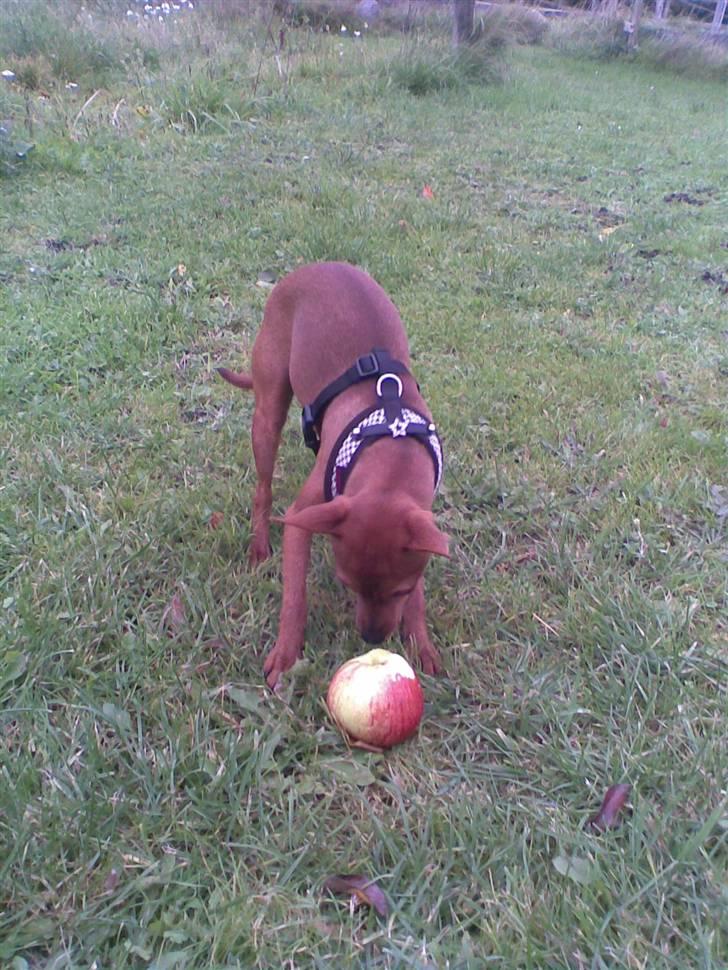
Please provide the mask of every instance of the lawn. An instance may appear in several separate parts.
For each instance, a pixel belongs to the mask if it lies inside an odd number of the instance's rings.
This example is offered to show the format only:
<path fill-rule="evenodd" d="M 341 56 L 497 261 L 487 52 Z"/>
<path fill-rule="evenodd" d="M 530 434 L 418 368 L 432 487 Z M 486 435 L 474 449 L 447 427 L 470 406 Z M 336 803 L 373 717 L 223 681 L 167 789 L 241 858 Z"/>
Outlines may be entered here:
<path fill-rule="evenodd" d="M 13 970 L 73 968 L 503 968 L 507 970 L 723 970 L 728 963 L 728 543 L 728 187 L 725 85 L 655 70 L 637 60 L 579 58 L 545 44 L 501 52 L 495 81 L 462 80 L 412 94 L 408 76 L 438 77 L 432 23 L 409 37 L 329 35 L 291 29 L 277 52 L 278 22 L 196 14 L 140 28 L 91 4 L 66 33 L 29 2 L 5 5 L 8 25 L 30 18 L 0 59 L 17 77 L 0 84 L 0 240 L 0 964 Z M 366 268 L 392 295 L 409 331 L 414 365 L 446 448 L 446 475 L 435 513 L 452 540 L 452 557 L 428 566 L 429 618 L 447 675 L 424 679 L 425 715 L 416 738 L 385 754 L 351 751 L 328 718 L 322 699 L 335 668 L 364 648 L 325 542 L 315 543 L 306 654 L 275 697 L 265 688 L 260 665 L 275 636 L 280 597 L 280 532 L 272 561 L 251 574 L 245 564 L 254 475 L 249 437 L 252 401 L 217 378 L 216 365 L 245 366 L 271 281 L 305 261 L 343 259 Z M 292 411 L 280 456 L 274 510 L 282 514 L 311 466 Z M 386 916 L 325 891 L 325 879 L 340 872 L 374 878 L 389 900 Z M 613 783 L 631 784 L 630 801 L 607 832 L 585 824 Z"/>

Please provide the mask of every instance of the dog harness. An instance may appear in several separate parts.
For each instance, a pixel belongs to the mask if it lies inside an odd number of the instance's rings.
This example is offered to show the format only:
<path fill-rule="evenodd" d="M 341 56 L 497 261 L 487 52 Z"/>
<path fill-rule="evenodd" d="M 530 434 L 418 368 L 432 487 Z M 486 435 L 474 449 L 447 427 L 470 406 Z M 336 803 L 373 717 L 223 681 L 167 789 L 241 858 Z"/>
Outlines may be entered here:
<path fill-rule="evenodd" d="M 316 428 L 328 403 L 346 388 L 367 379 L 377 378 L 376 393 L 380 403 L 359 413 L 346 427 L 339 437 L 329 457 L 326 470 L 324 488 L 327 502 L 341 495 L 356 458 L 366 446 L 383 437 L 400 438 L 413 437 L 425 447 L 433 461 L 436 492 L 439 487 L 443 472 L 443 459 L 442 446 L 435 425 L 425 416 L 411 408 L 404 406 L 402 400 L 403 386 L 399 374 L 409 374 L 405 365 L 391 357 L 387 350 L 374 350 L 360 358 L 343 374 L 324 389 L 311 405 L 304 407 L 302 415 L 302 427 L 305 443 L 317 454 L 320 441 Z"/>

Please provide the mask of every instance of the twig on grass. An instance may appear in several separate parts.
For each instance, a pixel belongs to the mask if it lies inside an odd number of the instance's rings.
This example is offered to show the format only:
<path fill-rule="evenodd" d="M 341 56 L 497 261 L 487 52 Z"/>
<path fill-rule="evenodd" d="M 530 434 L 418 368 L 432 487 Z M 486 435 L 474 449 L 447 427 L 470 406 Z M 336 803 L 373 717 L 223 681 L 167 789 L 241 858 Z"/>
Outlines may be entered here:
<path fill-rule="evenodd" d="M 101 89 L 97 89 L 85 102 L 77 114 L 71 126 L 71 133 L 74 133 L 77 125 L 79 121 L 86 109 L 95 99 L 101 92 Z"/>

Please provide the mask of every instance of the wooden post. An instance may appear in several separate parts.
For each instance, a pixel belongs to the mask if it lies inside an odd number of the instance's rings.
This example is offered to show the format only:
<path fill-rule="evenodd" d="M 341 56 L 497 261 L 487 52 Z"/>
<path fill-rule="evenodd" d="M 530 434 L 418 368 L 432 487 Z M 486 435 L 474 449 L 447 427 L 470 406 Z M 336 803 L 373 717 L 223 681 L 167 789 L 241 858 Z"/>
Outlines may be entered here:
<path fill-rule="evenodd" d="M 633 0 L 631 22 L 631 28 L 627 40 L 627 44 L 628 50 L 635 50 L 638 46 L 638 35 L 644 0 Z"/>
<path fill-rule="evenodd" d="M 720 32 L 723 22 L 728 4 L 728 0 L 718 0 L 710 30 L 710 35 L 716 35 Z"/>
<path fill-rule="evenodd" d="M 474 10 L 475 0 L 452 0 L 453 10 L 453 45 L 457 47 L 470 41 L 472 37 L 474 29 Z"/>

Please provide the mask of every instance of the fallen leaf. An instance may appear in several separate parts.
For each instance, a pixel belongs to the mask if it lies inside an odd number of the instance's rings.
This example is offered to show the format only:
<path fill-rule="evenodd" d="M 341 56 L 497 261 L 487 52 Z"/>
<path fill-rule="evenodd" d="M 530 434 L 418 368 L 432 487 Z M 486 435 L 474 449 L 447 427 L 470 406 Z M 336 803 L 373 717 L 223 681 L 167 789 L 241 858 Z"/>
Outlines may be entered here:
<path fill-rule="evenodd" d="M 225 690 L 225 695 L 240 709 L 248 713 L 257 714 L 261 712 L 262 703 L 261 698 L 258 692 L 250 689 L 240 688 L 230 685 L 226 685 Z"/>
<path fill-rule="evenodd" d="M 104 891 L 110 893 L 116 889 L 120 880 L 120 874 L 118 868 L 112 868 L 109 873 L 104 883 Z"/>
<path fill-rule="evenodd" d="M 575 882 L 581 885 L 588 885 L 592 881 L 594 876 L 592 863 L 586 858 L 575 856 L 570 857 L 559 855 L 552 860 L 554 866 L 560 874 L 566 876 Z"/>
<path fill-rule="evenodd" d="M 327 759 L 323 759 L 320 763 L 320 768 L 331 772 L 336 779 L 348 784 L 359 787 L 366 787 L 376 782 L 376 778 L 367 765 L 355 759 L 334 757 Z"/>
<path fill-rule="evenodd" d="M 6 686 L 21 678 L 26 671 L 28 664 L 27 655 L 15 650 L 7 650 L 0 661 L 0 689 Z"/>
<path fill-rule="evenodd" d="M 214 637 L 200 643 L 202 648 L 211 652 L 216 652 L 226 650 L 228 646 L 224 639 L 218 637 Z"/>
<path fill-rule="evenodd" d="M 621 821 L 619 817 L 626 804 L 631 792 L 631 785 L 622 783 L 610 787 L 605 794 L 602 804 L 598 812 L 588 820 L 587 827 L 598 832 L 617 827 Z"/>
<path fill-rule="evenodd" d="M 180 631 L 185 624 L 186 620 L 186 616 L 184 606 L 181 598 L 178 593 L 174 595 L 162 613 L 161 624 L 162 628 L 166 628 L 172 635 Z"/>
<path fill-rule="evenodd" d="M 617 225 L 612 226 L 606 226 L 602 228 L 598 235 L 599 239 L 602 240 L 606 238 L 616 231 L 621 226 Z"/>
<path fill-rule="evenodd" d="M 434 199 L 434 192 L 429 184 L 425 184 L 422 190 L 421 194 L 423 198 L 431 200 Z"/>
<path fill-rule="evenodd" d="M 277 276 L 274 270 L 264 270 L 258 274 L 257 285 L 261 287 L 271 287 L 276 283 Z"/>
<path fill-rule="evenodd" d="M 728 487 L 714 484 L 710 488 L 710 498 L 709 506 L 718 518 L 723 518 L 728 517 Z"/>
<path fill-rule="evenodd" d="M 132 729 L 132 721 L 128 712 L 122 708 L 109 702 L 107 702 L 102 705 L 101 711 L 105 718 L 110 722 L 119 730 L 126 733 Z"/>
<path fill-rule="evenodd" d="M 224 513 L 220 511 L 216 511 L 211 514 L 209 518 L 208 523 L 209 528 L 214 530 L 219 528 L 223 524 L 224 520 Z"/>
<path fill-rule="evenodd" d="M 381 917 L 386 918 L 389 912 L 389 903 L 384 893 L 375 881 L 361 875 L 337 875 L 325 879 L 324 888 L 333 894 L 348 894 L 355 905 L 364 904 L 373 908 Z"/>

